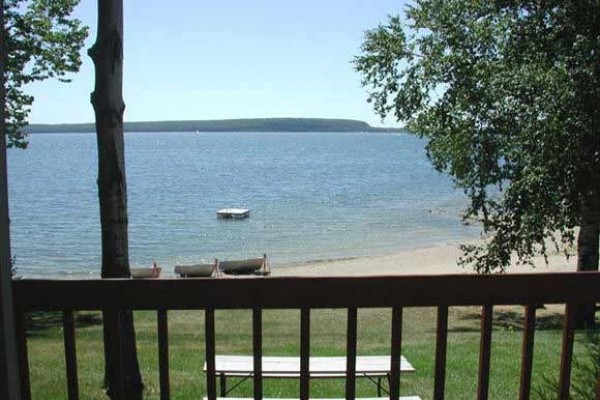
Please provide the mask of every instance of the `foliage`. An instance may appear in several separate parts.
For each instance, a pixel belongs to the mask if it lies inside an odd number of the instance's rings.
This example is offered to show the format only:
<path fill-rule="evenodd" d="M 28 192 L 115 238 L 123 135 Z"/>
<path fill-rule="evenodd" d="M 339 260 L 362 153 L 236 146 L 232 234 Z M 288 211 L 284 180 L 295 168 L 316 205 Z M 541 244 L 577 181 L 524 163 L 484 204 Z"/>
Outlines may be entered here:
<path fill-rule="evenodd" d="M 63 77 L 69 72 L 77 72 L 81 63 L 80 51 L 88 32 L 87 27 L 82 26 L 81 21 L 68 17 L 80 0 L 5 0 L 5 51 L 3 55 L 6 59 L 6 99 L 8 146 L 25 148 L 27 143 L 23 129 L 27 124 L 27 118 L 34 100 L 33 96 L 26 94 L 23 88 L 29 83 L 55 77 L 64 82 L 69 82 Z"/>
<path fill-rule="evenodd" d="M 16 265 L 16 256 L 12 256 L 9 261 L 10 262 L 10 266 L 11 274 L 13 280 L 21 279 L 22 278 L 19 274 L 18 276 L 18 268 L 14 265 Z"/>
<path fill-rule="evenodd" d="M 463 246 L 465 253 L 459 262 L 472 265 L 479 272 L 503 271 L 510 263 L 513 253 L 520 263 L 531 263 L 531 257 L 541 254 L 547 257 L 549 241 L 565 252 L 574 243 L 574 227 L 581 223 L 581 200 L 587 196 L 598 199 L 600 183 L 600 3 L 595 0 L 560 1 L 554 0 L 489 1 L 485 0 L 421 0 L 406 9 L 406 23 L 397 16 L 390 17 L 388 23 L 366 33 L 361 55 L 354 59 L 355 69 L 363 76 L 363 85 L 370 88 L 369 99 L 380 116 L 392 114 L 400 121 L 405 121 L 409 129 L 428 140 L 427 153 L 435 168 L 449 173 L 471 199 L 464 216 L 465 222 L 479 221 L 483 228 L 484 244 Z"/>
<path fill-rule="evenodd" d="M 600 329 L 586 331 L 585 353 L 580 357 L 574 359 L 572 369 L 572 374 L 570 394 L 568 400 L 591 400 L 596 398 L 596 387 L 597 383 L 600 378 Z M 558 380 L 545 377 L 544 383 L 536 388 L 537 396 L 541 400 L 558 400 Z"/>

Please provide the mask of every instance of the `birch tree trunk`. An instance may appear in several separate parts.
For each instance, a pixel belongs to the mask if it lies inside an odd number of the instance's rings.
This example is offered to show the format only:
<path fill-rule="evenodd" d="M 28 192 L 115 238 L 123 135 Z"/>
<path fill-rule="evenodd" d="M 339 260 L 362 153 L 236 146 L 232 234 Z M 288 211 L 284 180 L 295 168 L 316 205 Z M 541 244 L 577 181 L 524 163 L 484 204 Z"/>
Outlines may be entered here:
<path fill-rule="evenodd" d="M 95 87 L 90 99 L 95 112 L 98 154 L 98 182 L 102 239 L 102 278 L 129 278 L 127 196 L 124 151 L 123 116 L 125 106 L 122 96 L 123 41 L 123 0 L 98 0 L 98 31 L 96 41 L 88 53 L 95 63 Z M 141 399 L 143 389 L 137 356 L 133 317 L 131 311 L 104 311 L 105 382 L 108 396 L 112 399 L 124 398 L 128 399 Z"/>

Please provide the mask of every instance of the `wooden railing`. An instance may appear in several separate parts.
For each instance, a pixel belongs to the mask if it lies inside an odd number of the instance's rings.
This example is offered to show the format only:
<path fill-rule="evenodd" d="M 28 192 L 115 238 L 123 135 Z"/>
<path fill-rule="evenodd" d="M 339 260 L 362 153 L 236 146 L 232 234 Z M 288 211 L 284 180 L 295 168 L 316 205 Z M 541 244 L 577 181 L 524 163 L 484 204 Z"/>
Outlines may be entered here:
<path fill-rule="evenodd" d="M 449 306 L 482 306 L 477 400 L 485 400 L 488 396 L 493 305 L 523 305 L 525 309 L 519 400 L 530 399 L 536 308 L 541 304 L 566 304 L 558 399 L 568 399 L 574 336 L 573 306 L 600 302 L 600 272 L 484 276 L 464 275 L 384 277 L 304 278 L 135 280 L 79 280 L 75 281 L 25 280 L 14 281 L 14 296 L 21 356 L 21 375 L 23 399 L 30 399 L 26 330 L 23 315 L 33 310 L 60 310 L 64 312 L 64 333 L 68 395 L 70 400 L 79 398 L 73 314 L 77 310 L 156 310 L 158 318 L 159 367 L 161 399 L 169 399 L 167 310 L 204 310 L 207 366 L 207 395 L 210 400 L 216 399 L 215 348 L 215 309 L 252 309 L 254 369 L 254 399 L 263 398 L 261 365 L 262 351 L 262 309 L 301 309 L 300 362 L 300 400 L 309 399 L 310 309 L 329 308 L 347 308 L 347 356 L 346 399 L 355 399 L 357 331 L 357 308 L 392 308 L 390 399 L 398 399 L 400 378 L 399 363 L 402 339 L 402 316 L 404 307 L 438 307 L 433 399 L 444 399 Z"/>

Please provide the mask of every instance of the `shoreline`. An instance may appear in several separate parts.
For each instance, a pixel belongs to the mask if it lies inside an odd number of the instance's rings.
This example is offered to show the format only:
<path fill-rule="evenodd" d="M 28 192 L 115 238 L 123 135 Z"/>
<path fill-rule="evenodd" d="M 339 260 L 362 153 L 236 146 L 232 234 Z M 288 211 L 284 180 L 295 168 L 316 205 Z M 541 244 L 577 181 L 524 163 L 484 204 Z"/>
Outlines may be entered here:
<path fill-rule="evenodd" d="M 456 263 L 461 254 L 458 243 L 452 244 L 448 243 L 401 250 L 386 254 L 313 260 L 271 265 L 272 277 L 320 277 L 418 275 L 471 274 L 476 273 L 467 267 L 461 267 Z M 568 261 L 561 252 L 548 255 L 548 265 L 544 263 L 544 258 L 539 256 L 534 258 L 534 267 L 521 265 L 517 265 L 514 261 L 505 273 L 572 272 L 576 270 L 576 257 L 572 256 Z M 63 276 L 28 274 L 22 274 L 21 279 L 57 279 L 61 280 L 84 279 L 100 279 L 100 271 L 97 273 L 75 274 Z M 162 265 L 163 271 L 161 278 L 169 279 L 177 277 L 171 266 Z"/>
<path fill-rule="evenodd" d="M 380 275 L 431 275 L 454 274 L 471 274 L 475 272 L 467 267 L 461 267 L 456 263 L 462 253 L 459 248 L 459 244 L 445 244 L 397 251 L 391 254 L 354 257 L 326 260 L 317 260 L 305 262 L 277 265 L 272 268 L 272 276 L 357 276 Z M 514 261 L 505 273 L 567 272 L 576 271 L 576 257 L 572 256 L 568 261 L 562 253 L 553 253 L 548 256 L 548 265 L 545 264 L 544 258 L 540 256 L 534 258 L 534 267 L 521 265 L 517 265 Z"/>

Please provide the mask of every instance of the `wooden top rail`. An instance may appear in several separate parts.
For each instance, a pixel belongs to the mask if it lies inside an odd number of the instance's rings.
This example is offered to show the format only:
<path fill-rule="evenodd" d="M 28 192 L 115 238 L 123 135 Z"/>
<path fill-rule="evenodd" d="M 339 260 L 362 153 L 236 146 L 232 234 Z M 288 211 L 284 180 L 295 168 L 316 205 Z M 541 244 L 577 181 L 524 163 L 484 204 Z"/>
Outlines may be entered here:
<path fill-rule="evenodd" d="M 501 275 L 469 275 L 297 278 L 286 277 L 223 279 L 171 279 L 137 280 L 126 279 L 106 280 L 14 280 L 15 307 L 19 311 L 44 310 L 149 309 L 245 309 L 326 308 L 419 306 L 454 306 L 496 304 L 522 304 L 600 302 L 600 272 L 577 272 L 570 273 L 513 274 Z"/>

